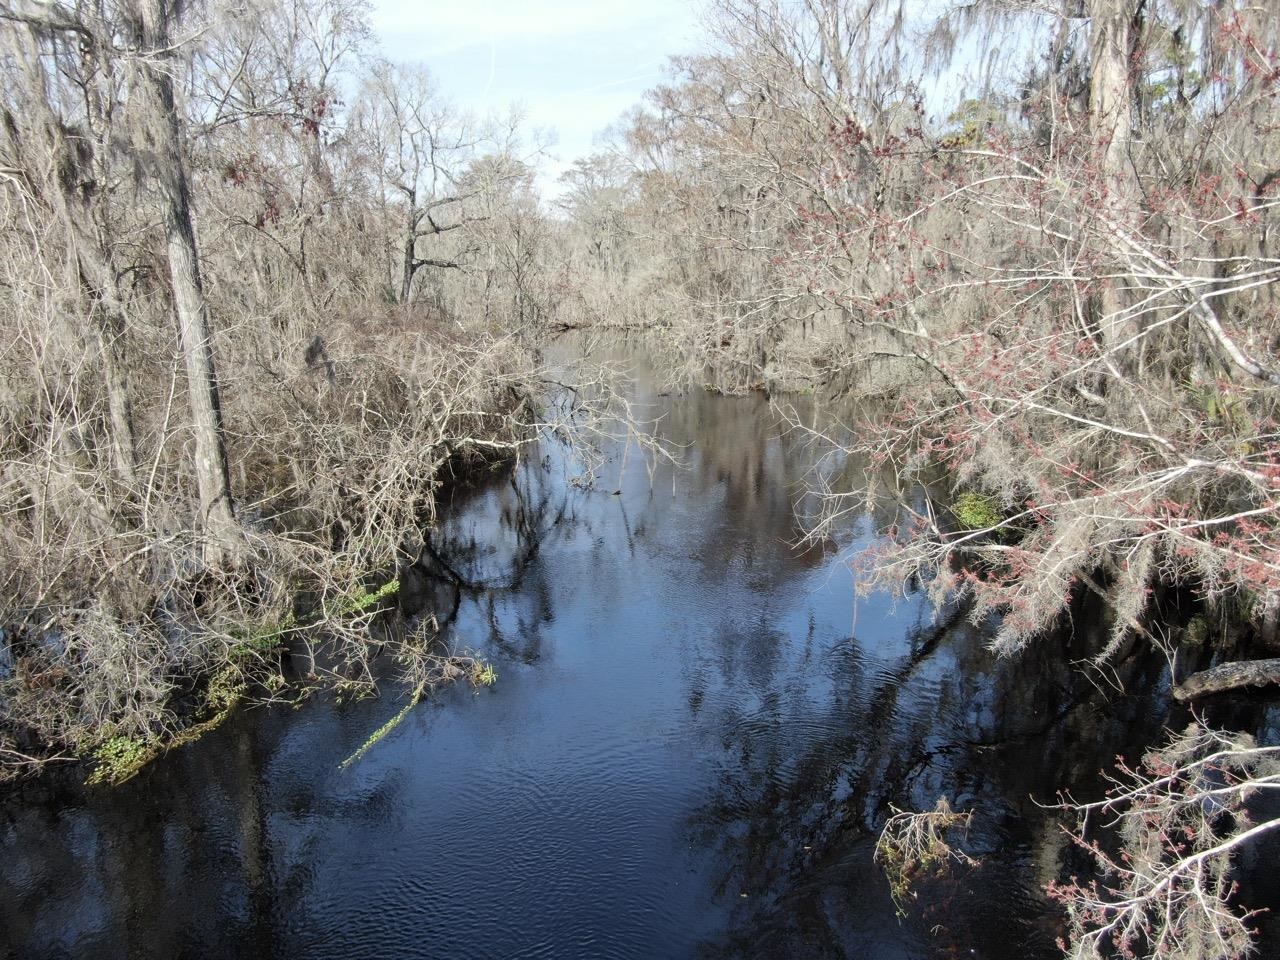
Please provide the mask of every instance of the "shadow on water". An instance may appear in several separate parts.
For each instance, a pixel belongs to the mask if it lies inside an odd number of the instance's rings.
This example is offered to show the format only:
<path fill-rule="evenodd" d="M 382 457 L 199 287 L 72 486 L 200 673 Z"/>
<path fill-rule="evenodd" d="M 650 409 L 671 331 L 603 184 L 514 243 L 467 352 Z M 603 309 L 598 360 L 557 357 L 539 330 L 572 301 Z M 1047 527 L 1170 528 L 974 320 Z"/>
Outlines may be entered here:
<path fill-rule="evenodd" d="M 575 468 L 555 445 L 455 499 L 420 560 L 402 576 L 408 612 L 441 616 L 446 643 L 493 660 L 500 681 L 478 694 L 460 687 L 438 692 L 351 769 L 337 766 L 401 705 L 396 699 L 243 712 L 201 742 L 171 755 L 119 789 L 84 789 L 73 771 L 15 787 L 0 804 L 0 952 L 15 957 L 667 957 L 1050 958 L 1057 929 L 1039 891 L 1056 872 L 1062 843 L 1056 820 L 1038 805 L 1066 783 L 1089 784 L 1117 752 L 1136 753 L 1163 721 L 1159 665 L 1135 664 L 1132 698 L 1113 697 L 1063 666 L 1062 651 L 1039 648 L 1016 660 L 995 662 L 962 611 L 935 612 L 913 593 L 857 598 L 842 555 L 795 544 L 803 476 L 814 452 L 781 430 L 763 397 L 663 396 L 641 377 L 635 401 L 656 418 L 655 432 L 687 449 L 684 466 L 649 469 L 615 449 L 594 491 L 573 483 Z M 928 886 L 901 921 L 870 853 L 889 808 L 926 809 L 941 795 L 977 814 L 966 844 L 981 863 Z M 847 552 L 871 541 L 890 516 L 854 520 L 839 540 Z"/>

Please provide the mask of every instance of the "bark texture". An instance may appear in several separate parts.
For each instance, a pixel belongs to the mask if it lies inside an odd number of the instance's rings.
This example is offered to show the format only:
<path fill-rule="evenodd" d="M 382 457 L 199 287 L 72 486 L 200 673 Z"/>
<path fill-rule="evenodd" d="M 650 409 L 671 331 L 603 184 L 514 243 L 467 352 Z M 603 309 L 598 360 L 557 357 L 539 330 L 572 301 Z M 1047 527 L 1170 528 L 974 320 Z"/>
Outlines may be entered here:
<path fill-rule="evenodd" d="M 1173 693 L 1177 700 L 1186 701 L 1213 694 L 1246 688 L 1280 684 L 1280 659 L 1261 660 L 1226 663 L 1192 675 L 1174 688 Z"/>
<path fill-rule="evenodd" d="M 170 12 L 162 0 L 137 0 L 137 35 L 143 55 L 138 61 L 144 95 L 145 131 L 152 170 L 163 199 L 168 267 L 187 380 L 192 433 L 194 438 L 194 465 L 205 540 L 205 561 L 214 568 L 236 564 L 242 551 L 242 533 L 236 521 L 230 487 L 210 322 L 204 293 L 192 216 L 191 196 L 170 68 L 172 53 L 169 31 Z"/>

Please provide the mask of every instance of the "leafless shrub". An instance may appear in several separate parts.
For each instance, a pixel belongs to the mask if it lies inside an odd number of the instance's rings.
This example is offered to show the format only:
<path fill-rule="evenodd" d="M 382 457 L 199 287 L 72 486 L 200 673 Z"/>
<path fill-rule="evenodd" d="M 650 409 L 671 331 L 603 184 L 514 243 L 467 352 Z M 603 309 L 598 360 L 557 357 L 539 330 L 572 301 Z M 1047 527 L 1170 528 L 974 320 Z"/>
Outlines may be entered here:
<path fill-rule="evenodd" d="M 1053 885 L 1050 892 L 1068 908 L 1071 932 L 1064 946 L 1069 956 L 1086 960 L 1115 954 L 1188 958 L 1238 958 L 1252 951 L 1251 913 L 1235 903 L 1235 855 L 1265 833 L 1280 827 L 1280 818 L 1256 822 L 1249 813 L 1253 800 L 1280 789 L 1280 747 L 1258 747 L 1246 736 L 1224 734 L 1196 723 L 1149 753 L 1136 769 L 1121 763 L 1105 800 L 1084 804 L 1068 803 L 1062 808 L 1081 817 L 1073 836 L 1097 864 L 1102 879 Z M 1105 832 L 1119 839 L 1119 852 L 1110 852 Z"/>

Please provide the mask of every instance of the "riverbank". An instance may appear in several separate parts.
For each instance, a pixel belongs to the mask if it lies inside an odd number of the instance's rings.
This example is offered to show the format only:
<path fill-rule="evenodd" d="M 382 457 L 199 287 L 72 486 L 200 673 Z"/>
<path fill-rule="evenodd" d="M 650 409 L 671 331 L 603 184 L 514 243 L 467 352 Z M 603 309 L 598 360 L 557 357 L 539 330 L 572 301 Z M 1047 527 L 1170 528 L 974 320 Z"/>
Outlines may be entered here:
<path fill-rule="evenodd" d="M 135 774 L 142 764 L 219 723 L 242 699 L 289 699 L 323 686 L 357 697 L 373 691 L 369 660 L 389 643 L 397 645 L 406 678 L 467 674 L 471 665 L 443 660 L 424 633 L 412 636 L 399 626 L 371 633 L 370 620 L 396 603 L 399 567 L 423 551 L 423 532 L 436 522 L 436 497 L 442 481 L 514 459 L 537 433 L 545 389 L 532 345 L 510 336 L 452 331 L 440 323 L 391 315 L 376 321 L 336 322 L 301 355 L 258 360 L 262 375 L 238 391 L 227 412 L 229 469 L 244 548 L 234 562 L 215 569 L 202 562 L 202 535 L 182 499 L 166 499 L 156 476 L 146 491 L 102 490 L 100 499 L 83 503 L 51 486 L 5 485 L 3 494 L 20 499 L 4 521 L 8 575 L 0 608 L 4 657 L 0 663 L 0 776 L 27 774 L 50 762 L 93 756 L 96 778 L 115 783 Z M 279 661 L 286 650 L 305 665 L 287 679 Z"/>

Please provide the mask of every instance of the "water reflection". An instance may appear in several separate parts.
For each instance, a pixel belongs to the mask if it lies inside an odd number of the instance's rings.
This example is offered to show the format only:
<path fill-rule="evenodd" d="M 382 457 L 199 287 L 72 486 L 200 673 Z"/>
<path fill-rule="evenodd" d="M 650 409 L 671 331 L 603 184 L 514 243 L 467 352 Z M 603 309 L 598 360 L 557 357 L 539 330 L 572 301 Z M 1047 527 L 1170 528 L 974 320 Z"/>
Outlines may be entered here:
<path fill-rule="evenodd" d="M 913 593 L 857 599 L 842 557 L 815 546 L 796 550 L 805 471 L 814 452 L 780 430 L 763 397 L 660 396 L 641 380 L 635 402 L 657 419 L 656 432 L 687 450 L 685 466 L 648 469 L 638 456 L 615 451 L 596 493 L 573 484 L 574 466 L 555 445 L 458 502 L 404 578 L 408 614 L 446 611 L 445 641 L 494 660 L 500 683 L 478 695 L 459 687 L 435 696 L 350 770 L 337 765 L 401 704 L 384 701 L 247 712 L 118 790 L 83 789 L 68 775 L 21 786 L 0 807 L 0 939 L 13 957 L 943 957 L 1051 957 L 1054 931 L 1037 893 L 1061 853 L 1056 824 L 1034 803 L 1151 736 L 1150 701 L 1111 701 L 1047 650 L 997 664 L 961 611 L 934 612 Z M 889 807 L 927 808 L 940 796 L 980 811 L 968 844 L 982 865 L 925 889 L 919 907 L 899 921 L 870 849 Z M 895 520 L 890 512 L 850 522 L 839 541 L 852 550 Z"/>

